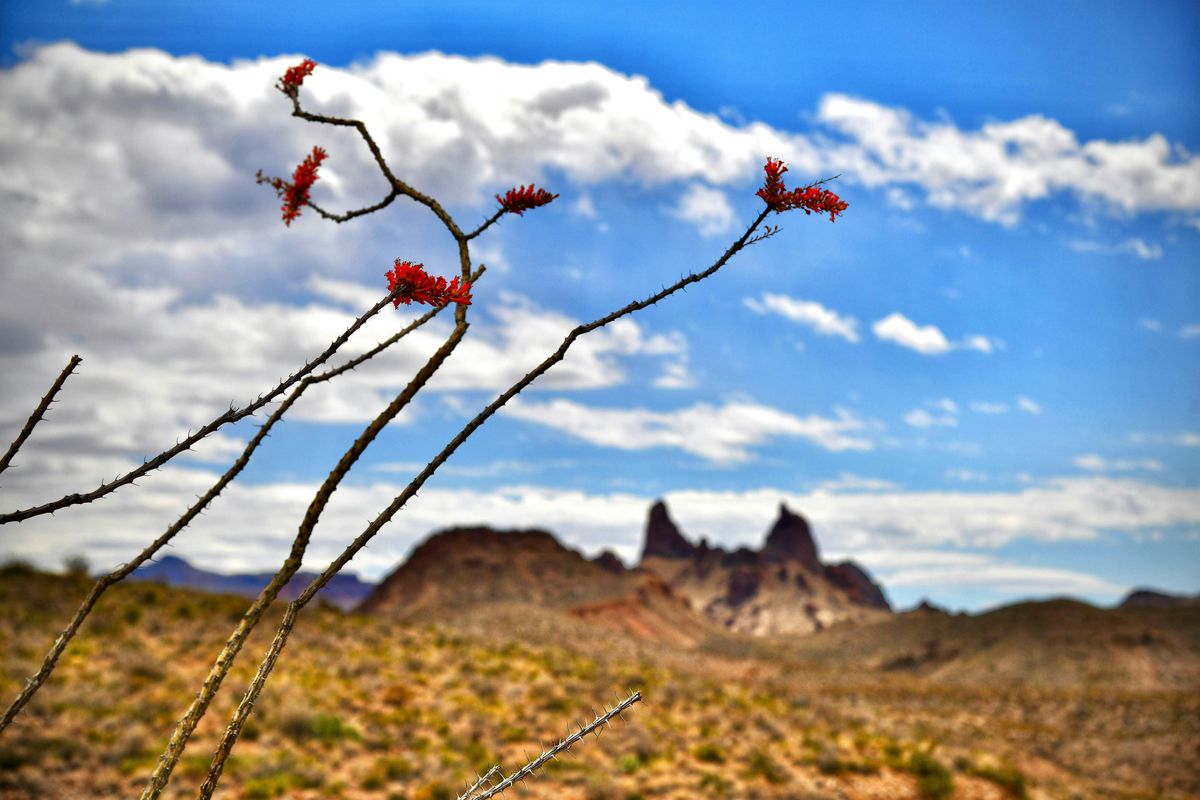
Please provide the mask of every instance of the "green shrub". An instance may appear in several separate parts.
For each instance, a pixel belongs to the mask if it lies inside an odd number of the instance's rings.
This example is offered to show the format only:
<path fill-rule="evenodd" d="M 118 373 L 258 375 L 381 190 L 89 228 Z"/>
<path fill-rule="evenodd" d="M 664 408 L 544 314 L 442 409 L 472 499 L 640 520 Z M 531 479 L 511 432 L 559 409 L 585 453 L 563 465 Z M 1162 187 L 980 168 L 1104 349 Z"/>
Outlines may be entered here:
<path fill-rule="evenodd" d="M 989 781 L 1000 787 L 1017 800 L 1027 800 L 1028 794 L 1024 775 L 1021 771 L 1011 765 L 991 766 L 984 766 L 968 765 L 963 771 L 969 774 Z"/>
<path fill-rule="evenodd" d="M 698 745 L 693 751 L 693 755 L 698 761 L 709 763 L 724 763 L 727 757 L 724 750 L 714 743 L 709 742 Z"/>
<path fill-rule="evenodd" d="M 923 800 L 946 800 L 952 795 L 954 786 L 953 775 L 943 764 L 926 751 L 918 751 L 910 755 L 907 767 L 908 771 L 917 778 L 918 788 Z"/>
<path fill-rule="evenodd" d="M 747 777 L 762 777 L 770 783 L 781 783 L 786 780 L 786 776 L 778 763 L 764 750 L 755 747 L 750 753 L 747 759 L 745 773 Z"/>
<path fill-rule="evenodd" d="M 731 786 L 729 782 L 716 773 L 706 772 L 701 775 L 698 788 L 718 797 L 728 797 Z"/>

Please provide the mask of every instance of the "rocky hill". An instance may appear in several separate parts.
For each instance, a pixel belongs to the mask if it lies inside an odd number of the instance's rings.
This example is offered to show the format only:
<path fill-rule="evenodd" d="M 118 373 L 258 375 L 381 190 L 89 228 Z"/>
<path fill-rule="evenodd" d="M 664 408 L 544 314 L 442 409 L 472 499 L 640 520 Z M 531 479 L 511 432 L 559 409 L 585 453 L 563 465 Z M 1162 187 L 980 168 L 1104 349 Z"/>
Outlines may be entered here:
<path fill-rule="evenodd" d="M 1122 608 L 1163 608 L 1186 607 L 1200 607 L 1200 595 L 1194 595 L 1174 594 L 1147 588 L 1139 588 L 1130 592 L 1117 607 Z"/>
<path fill-rule="evenodd" d="M 539 530 L 499 531 L 484 527 L 455 528 L 435 533 L 419 545 L 402 565 L 389 574 L 359 608 L 362 612 L 403 620 L 447 618 L 485 606 L 492 609 L 517 605 L 560 611 L 574 618 L 639 637 L 689 647 L 711 634 L 710 624 L 654 574 L 641 570 L 628 570 L 611 553 L 591 560 L 559 543 L 552 534 Z"/>
<path fill-rule="evenodd" d="M 823 564 L 808 522 L 783 505 L 760 550 L 743 547 L 733 551 L 711 547 L 705 539 L 695 546 L 685 538 L 671 518 L 664 502 L 658 501 L 649 511 L 640 567 L 661 576 L 675 593 L 685 598 L 693 608 L 724 629 L 757 635 L 790 635 L 815 633 L 840 623 L 873 621 L 890 615 L 890 605 L 880 586 L 853 561 Z"/>
<path fill-rule="evenodd" d="M 271 581 L 274 572 L 226 574 L 205 570 L 194 566 L 184 559 L 174 556 L 167 556 L 138 568 L 131 576 L 132 580 L 159 582 L 173 587 L 193 589 L 209 592 L 254 597 Z M 344 572 L 334 576 L 317 597 L 344 610 L 351 610 L 373 591 L 374 584 L 363 581 L 352 573 Z M 279 594 L 285 602 L 294 599 L 317 574 L 312 572 L 301 571 L 294 576 Z"/>
<path fill-rule="evenodd" d="M 1200 689 L 1200 605 L 1147 606 L 1105 609 L 1069 598 L 1016 603 L 978 614 L 951 614 L 923 607 L 878 622 L 840 628 L 800 641 L 790 639 L 778 641 L 779 652 L 812 663 L 918 676 L 945 685 L 1006 687 L 1027 686 L 1068 688 L 1115 687 L 1143 690 Z"/>
<path fill-rule="evenodd" d="M 783 507 L 760 552 L 745 548 L 733 552 L 691 543 L 679 532 L 661 501 L 649 510 L 641 565 L 631 570 L 609 551 L 591 560 L 559 543 L 551 533 L 539 530 L 498 531 L 484 527 L 448 529 L 431 535 L 360 605 L 363 612 L 406 620 L 436 618 L 477 608 L 517 604 L 566 612 L 569 616 L 646 639 L 684 646 L 694 645 L 721 631 L 751 634 L 809 634 L 842 622 L 875 620 L 891 612 L 881 588 L 855 563 L 823 564 L 806 520 Z"/>

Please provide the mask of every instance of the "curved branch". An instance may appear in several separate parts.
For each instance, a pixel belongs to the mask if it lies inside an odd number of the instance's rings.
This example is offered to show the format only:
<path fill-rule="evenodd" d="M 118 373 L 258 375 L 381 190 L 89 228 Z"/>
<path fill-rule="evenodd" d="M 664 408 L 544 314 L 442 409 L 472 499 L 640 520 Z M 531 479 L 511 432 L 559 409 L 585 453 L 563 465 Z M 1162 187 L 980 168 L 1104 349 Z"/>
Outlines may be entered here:
<path fill-rule="evenodd" d="M 179 722 L 142 796 L 144 800 L 158 797 L 167 784 L 189 739 L 215 697 L 246 640 L 280 592 L 300 568 L 307 545 L 323 511 L 340 483 L 362 454 L 378 435 L 412 400 L 453 352 L 466 333 L 468 326 L 465 320 L 460 320 L 442 346 L 433 354 L 399 394 L 364 430 L 342 457 L 315 494 L 299 527 L 287 559 L 247 610 L 222 649 L 199 692 Z M 428 312 L 405 329 L 361 356 L 312 380 L 328 380 L 355 367 L 384 349 L 403 335 L 436 315 L 443 307 Z M 472 277 L 476 281 L 487 268 L 481 265 Z"/>
<path fill-rule="evenodd" d="M 299 371 L 281 382 L 272 390 L 241 409 L 233 407 L 175 445 L 146 461 L 140 466 L 89 492 L 71 494 L 42 505 L 7 513 L 0 514 L 0 525 L 21 521 L 55 511 L 70 506 L 91 502 L 135 481 L 150 472 L 157 469 L 207 436 L 227 424 L 233 423 L 253 414 L 310 374 L 333 355 L 356 331 L 393 300 L 399 290 L 389 294 L 361 316 L 327 347 L 325 351 Z"/>
<path fill-rule="evenodd" d="M 481 411 L 443 448 L 408 485 L 342 552 L 323 572 L 311 581 L 295 600 L 288 604 L 283 620 L 269 649 L 238 706 L 215 752 L 207 778 L 200 791 L 201 800 L 210 799 L 223 771 L 223 767 L 253 707 L 289 638 L 299 613 L 334 576 L 342 569 L 417 492 L 445 461 L 485 422 L 518 393 L 563 359 L 574 342 L 581 336 L 625 316 L 654 304 L 678 291 L 715 273 L 748 244 L 754 232 L 771 210 L 765 208 L 744 232 L 713 265 L 701 272 L 689 274 L 675 283 L 640 301 L 634 301 L 607 315 L 573 329 L 554 352 Z M 145 793 L 141 800 L 151 800 Z"/>
<path fill-rule="evenodd" d="M 354 127 L 364 140 L 377 164 L 393 188 L 390 197 L 398 194 L 403 195 L 427 207 L 439 218 L 455 239 L 462 239 L 464 235 L 462 231 L 438 201 L 414 188 L 395 176 L 387 164 L 377 144 L 362 121 L 307 112 L 301 109 L 297 92 L 287 94 L 293 103 L 293 116 L 313 122 L 343 127 Z"/>
<path fill-rule="evenodd" d="M 156 554 L 202 512 L 244 468 L 263 440 L 309 386 L 328 381 L 364 363 L 423 325 L 443 310 L 444 306 L 430 310 L 404 328 L 366 352 L 338 367 L 304 379 L 272 414 L 246 446 L 237 460 L 174 524 L 129 562 L 99 579 L 89 592 L 68 624 L 56 639 L 36 674 L 31 677 L 0 718 L 1 735 L 51 675 L 65 649 L 103 594 L 111 586 L 123 580 Z M 482 264 L 475 274 L 474 280 L 481 276 L 485 268 Z"/>
<path fill-rule="evenodd" d="M 68 378 L 81 361 L 81 357 L 76 354 L 72 356 L 68 363 L 42 399 L 4 455 L 0 460 L 0 473 L 8 468 L 12 459 L 25 441 L 31 434 L 35 426 L 40 422 L 49 406 Z"/>

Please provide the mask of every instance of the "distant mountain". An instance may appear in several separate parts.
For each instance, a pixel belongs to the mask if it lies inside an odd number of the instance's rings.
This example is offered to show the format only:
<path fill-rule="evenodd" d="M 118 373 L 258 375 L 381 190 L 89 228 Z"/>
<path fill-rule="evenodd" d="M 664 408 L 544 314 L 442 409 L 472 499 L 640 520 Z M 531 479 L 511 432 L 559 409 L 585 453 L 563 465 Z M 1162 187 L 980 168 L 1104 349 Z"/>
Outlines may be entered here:
<path fill-rule="evenodd" d="M 640 567 L 661 576 L 675 593 L 687 599 L 693 608 L 724 629 L 757 635 L 806 634 L 817 632 L 843 622 L 863 622 L 890 615 L 891 607 L 883 591 L 860 566 L 851 561 L 823 564 L 808 522 L 783 505 L 760 550 L 744 547 L 732 551 L 711 547 L 705 539 L 695 546 L 686 539 L 673 521 L 664 502 L 658 500 L 649 511 Z"/>
<path fill-rule="evenodd" d="M 1021 602 L 979 614 L 951 614 L 921 608 L 858 626 L 840 626 L 813 637 L 782 639 L 776 644 L 792 658 L 840 667 L 919 675 L 943 685 L 1032 686 L 1074 688 L 1093 686 L 1120 686 L 1132 689 L 1200 689 L 1200 605 L 1100 608 L 1072 599 Z"/>
<path fill-rule="evenodd" d="M 209 571 L 195 567 L 184 559 L 174 556 L 167 556 L 136 569 L 130 579 L 163 583 L 170 586 L 188 588 L 211 592 L 254 597 L 269 583 L 274 573 L 226 574 Z M 374 584 L 363 581 L 353 574 L 343 572 L 333 577 L 317 597 L 345 610 L 351 610 L 366 598 L 374 588 Z M 317 574 L 301 571 L 294 576 L 279 594 L 284 601 L 294 599 Z"/>
<path fill-rule="evenodd" d="M 1185 595 L 1173 594 L 1146 588 L 1139 588 L 1130 592 L 1117 607 L 1122 608 L 1160 608 L 1194 606 L 1200 606 L 1200 595 Z"/>
<path fill-rule="evenodd" d="M 359 608 L 367 613 L 414 619 L 463 611 L 485 605 L 522 604 L 563 611 L 576 618 L 661 642 L 695 643 L 721 631 L 754 634 L 809 634 L 843 622 L 874 620 L 891 612 L 883 590 L 855 563 L 823 564 L 805 518 L 783 507 L 760 552 L 745 547 L 733 552 L 688 542 L 671 519 L 661 500 L 649 509 L 641 565 L 631 570 L 607 550 L 592 560 L 560 544 L 551 533 L 540 530 L 499 531 L 484 527 L 455 528 L 437 532 L 422 542 L 405 562 L 385 578 Z"/>
<path fill-rule="evenodd" d="M 389 574 L 360 606 L 361 612 L 403 620 L 443 618 L 484 608 L 498 609 L 522 604 L 567 615 L 642 638 L 688 646 L 708 636 L 711 625 L 656 576 L 641 570 L 628 570 L 612 553 L 591 560 L 559 543 L 553 535 L 543 530 L 500 531 L 485 527 L 465 527 L 438 531 L 419 544 L 406 561 Z"/>

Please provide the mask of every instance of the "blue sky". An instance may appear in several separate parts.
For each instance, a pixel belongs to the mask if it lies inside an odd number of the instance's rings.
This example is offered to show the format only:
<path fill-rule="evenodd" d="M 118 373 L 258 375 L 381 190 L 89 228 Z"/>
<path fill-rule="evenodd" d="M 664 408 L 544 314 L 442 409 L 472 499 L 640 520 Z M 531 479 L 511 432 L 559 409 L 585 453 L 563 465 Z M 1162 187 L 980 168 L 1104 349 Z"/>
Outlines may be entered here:
<path fill-rule="evenodd" d="M 354 137 L 294 120 L 271 83 L 303 55 L 320 62 L 301 94 L 307 108 L 366 117 L 396 173 L 442 199 L 465 227 L 490 212 L 493 194 L 532 180 L 562 195 L 555 203 L 489 230 L 472 253 L 491 268 L 478 290 L 469 340 L 417 404 L 380 438 L 329 509 L 307 563 L 321 567 L 481 405 L 554 347 L 564 331 L 711 263 L 757 213 L 762 161 L 783 156 L 795 184 L 841 172 L 834 188 L 851 206 L 837 222 L 786 214 L 780 235 L 751 247 L 713 279 L 579 345 L 582 352 L 479 432 L 352 568 L 377 578 L 432 529 L 457 522 L 546 527 L 589 554 L 609 546 L 633 561 L 647 504 L 664 495 L 686 534 L 731 545 L 759 543 L 781 500 L 812 519 L 823 552 L 864 562 L 901 606 L 924 597 L 965 609 L 1062 592 L 1110 603 L 1132 586 L 1200 589 L 1200 125 L 1200 12 L 1195 5 L 864 3 L 853 10 L 768 3 L 747 14 L 723 4 L 355 4 L 353 11 L 219 2 L 175 7 L 115 0 L 107 3 L 7 3 L 0 11 L 3 233 L 0 428 L 14 432 L 72 351 L 86 362 L 2 486 L 15 505 L 26 506 L 114 475 L 234 403 L 247 401 L 315 352 L 383 291 L 382 274 L 398 256 L 449 274 L 454 252 L 436 222 L 409 204 L 339 227 L 306 215 L 284 230 L 273 193 L 252 183 L 255 169 L 286 175 L 314 144 L 331 152 L 312 197 L 335 209 L 377 200 L 380 179 Z M 279 561 L 315 482 L 447 330 L 436 326 L 408 350 L 298 408 L 234 490 L 174 546 L 177 554 L 218 569 L 265 569 Z M 102 565 L 124 560 L 209 483 L 254 428 L 244 423 L 131 492 L 16 528 L 5 552 L 51 564 L 75 551 Z M 372 322 L 361 350 L 413 315 L 409 311 Z"/>

